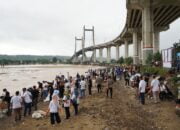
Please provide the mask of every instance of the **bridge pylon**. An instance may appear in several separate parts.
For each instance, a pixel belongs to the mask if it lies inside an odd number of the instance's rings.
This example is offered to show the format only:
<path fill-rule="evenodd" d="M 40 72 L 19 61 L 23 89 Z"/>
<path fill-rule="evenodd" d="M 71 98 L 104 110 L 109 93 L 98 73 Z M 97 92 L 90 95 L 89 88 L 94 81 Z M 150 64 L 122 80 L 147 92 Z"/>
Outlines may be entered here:
<path fill-rule="evenodd" d="M 83 29 L 83 47 L 85 46 L 86 34 L 86 32 L 92 32 L 92 41 L 94 49 L 93 47 L 93 53 L 91 57 L 92 57 L 94 64 L 96 61 L 96 55 L 95 42 L 95 36 L 94 25 L 91 29 L 87 29 L 84 24 Z M 85 49 L 83 49 L 83 50 L 84 50 Z M 84 52 L 83 53 L 84 55 Z"/>

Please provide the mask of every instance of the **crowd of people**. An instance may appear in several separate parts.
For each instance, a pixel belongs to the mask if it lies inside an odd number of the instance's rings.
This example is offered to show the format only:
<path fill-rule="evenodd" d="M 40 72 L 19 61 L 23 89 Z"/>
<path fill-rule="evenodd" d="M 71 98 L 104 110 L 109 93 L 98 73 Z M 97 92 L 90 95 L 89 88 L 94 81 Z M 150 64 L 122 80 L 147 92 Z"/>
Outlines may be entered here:
<path fill-rule="evenodd" d="M 145 105 L 145 97 L 149 98 L 154 100 L 154 103 L 158 103 L 161 101 L 168 99 L 168 100 L 172 100 L 175 98 L 173 94 L 170 90 L 167 85 L 167 82 L 165 77 L 162 77 L 156 74 L 153 74 L 151 75 L 147 73 L 141 74 L 137 68 L 131 68 L 125 67 L 123 73 L 124 73 L 125 87 L 131 87 L 136 89 L 136 97 L 140 100 L 141 104 Z"/>
<path fill-rule="evenodd" d="M 69 119 L 72 114 L 70 111 L 70 106 L 72 105 L 74 109 L 74 114 L 78 116 L 78 111 L 80 100 L 84 100 L 87 95 L 91 95 L 93 94 L 92 90 L 93 86 L 97 88 L 97 93 L 101 95 L 103 88 L 107 88 L 105 90 L 107 98 L 113 98 L 113 85 L 116 80 L 124 80 L 125 84 L 123 85 L 126 87 L 131 87 L 136 89 L 136 95 L 140 102 L 144 105 L 145 103 L 145 97 L 152 98 L 154 99 L 154 103 L 158 103 L 161 100 L 169 99 L 173 99 L 174 96 L 167 86 L 167 81 L 163 78 L 156 75 L 143 74 L 139 73 L 139 69 L 137 68 L 130 67 L 124 66 L 122 67 L 118 66 L 115 67 L 110 67 L 102 69 L 93 70 L 91 69 L 83 75 L 78 74 L 74 77 L 70 76 L 65 77 L 64 75 L 57 75 L 54 81 L 50 82 L 46 81 L 38 82 L 37 85 L 29 88 L 23 88 L 21 93 L 18 91 L 16 91 L 14 96 L 11 97 L 10 93 L 5 89 L 3 89 L 4 94 L 2 95 L 1 99 L 7 103 L 8 113 L 9 117 L 11 114 L 11 110 L 13 109 L 16 122 L 21 120 L 21 116 L 22 112 L 20 111 L 24 110 L 23 115 L 25 118 L 27 115 L 31 115 L 32 107 L 36 111 L 40 106 L 38 105 L 40 101 L 49 102 L 47 114 L 50 113 L 50 121 L 53 126 L 55 122 L 60 123 L 61 121 L 61 117 L 58 111 L 62 108 L 65 110 L 66 119 Z"/>
<path fill-rule="evenodd" d="M 115 74 L 113 69 L 107 68 L 104 69 L 93 70 L 91 69 L 83 75 L 78 74 L 74 77 L 68 75 L 66 78 L 64 75 L 58 75 L 56 76 L 54 81 L 50 82 L 46 81 L 38 82 L 36 83 L 38 84 L 28 88 L 24 88 L 23 87 L 22 92 L 18 91 L 16 91 L 14 96 L 11 96 L 9 91 L 7 89 L 3 89 L 3 93 L 1 97 L 0 97 L 7 105 L 8 113 L 7 111 L 8 116 L 10 116 L 12 112 L 11 112 L 13 109 L 15 119 L 15 123 L 16 122 L 21 120 L 22 112 L 23 109 L 23 115 L 24 119 L 28 114 L 29 117 L 32 113 L 32 108 L 35 112 L 39 108 L 40 108 L 39 102 L 49 102 L 48 111 L 47 109 L 47 114 L 50 114 L 50 121 L 53 126 L 55 122 L 59 123 L 61 122 L 61 118 L 59 114 L 59 110 L 62 108 L 64 109 L 66 117 L 66 119 L 69 119 L 71 115 L 70 108 L 71 104 L 73 106 L 75 115 L 78 115 L 78 109 L 80 102 L 80 100 L 82 100 L 88 95 L 92 95 L 92 88 L 95 87 L 97 88 L 97 93 L 101 94 L 102 92 L 103 87 L 104 85 L 106 89 L 107 97 L 108 97 L 112 98 L 113 94 L 113 87 L 112 87 L 114 82 L 115 76 L 119 77 L 119 72 Z"/>

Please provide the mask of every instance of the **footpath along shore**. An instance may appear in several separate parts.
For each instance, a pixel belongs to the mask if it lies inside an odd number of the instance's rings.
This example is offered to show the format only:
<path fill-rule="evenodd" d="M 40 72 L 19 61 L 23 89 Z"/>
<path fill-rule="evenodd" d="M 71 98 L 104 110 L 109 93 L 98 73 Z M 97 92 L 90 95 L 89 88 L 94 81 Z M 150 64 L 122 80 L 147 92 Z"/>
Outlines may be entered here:
<path fill-rule="evenodd" d="M 11 119 L 7 118 L 3 120 L 0 120 L 0 130 L 59 130 L 116 130 L 179 130 L 180 126 L 180 118 L 176 115 L 174 111 L 174 107 L 175 103 L 173 102 L 165 101 L 158 104 L 154 104 L 152 100 L 146 100 L 146 105 L 142 106 L 135 97 L 136 90 L 131 88 L 124 88 L 124 81 L 117 81 L 113 86 L 114 94 L 112 99 L 106 97 L 106 92 L 105 87 L 102 93 L 98 94 L 95 87 L 93 90 L 93 96 L 87 96 L 85 99 L 81 100 L 80 107 L 79 116 L 72 116 L 69 120 L 65 120 L 64 108 L 60 114 L 62 119 L 62 123 L 53 127 L 49 122 L 49 117 L 37 120 L 30 117 L 25 118 L 23 121 L 17 124 L 13 124 Z M 41 110 L 47 110 L 48 103 L 40 103 L 39 105 Z"/>

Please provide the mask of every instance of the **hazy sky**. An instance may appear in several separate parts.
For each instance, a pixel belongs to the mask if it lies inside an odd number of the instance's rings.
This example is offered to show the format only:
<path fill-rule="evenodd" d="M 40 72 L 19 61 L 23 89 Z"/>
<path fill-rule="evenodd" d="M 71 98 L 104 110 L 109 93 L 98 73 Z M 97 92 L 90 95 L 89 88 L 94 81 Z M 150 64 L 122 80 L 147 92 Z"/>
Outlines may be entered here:
<path fill-rule="evenodd" d="M 95 35 L 96 45 L 113 39 L 120 34 L 124 26 L 126 17 L 126 5 L 125 0 L 0 0 L 0 54 L 27 54 L 50 55 L 67 55 L 71 56 L 74 52 L 74 36 L 81 37 L 82 35 L 82 30 L 83 24 L 90 28 L 95 25 Z M 166 48 L 171 47 L 173 42 L 179 41 L 180 37 L 180 28 L 178 31 L 178 27 L 180 27 L 180 20 L 176 20 L 171 26 L 170 30 L 166 32 L 161 33 L 161 48 Z M 91 34 L 87 32 L 86 46 L 90 46 L 91 42 Z M 113 57 L 115 56 L 114 49 L 113 47 L 112 52 Z M 77 48 L 80 49 L 80 42 Z M 124 53 L 121 51 L 121 55 Z"/>

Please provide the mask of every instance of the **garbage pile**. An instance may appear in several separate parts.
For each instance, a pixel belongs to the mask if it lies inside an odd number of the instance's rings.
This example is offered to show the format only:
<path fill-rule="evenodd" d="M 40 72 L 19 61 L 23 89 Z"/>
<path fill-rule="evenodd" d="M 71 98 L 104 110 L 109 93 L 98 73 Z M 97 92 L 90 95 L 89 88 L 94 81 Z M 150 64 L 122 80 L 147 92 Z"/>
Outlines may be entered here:
<path fill-rule="evenodd" d="M 38 111 L 34 111 L 32 115 L 32 118 L 35 119 L 40 119 L 46 116 L 46 112 L 45 112 L 41 110 L 36 110 Z"/>

